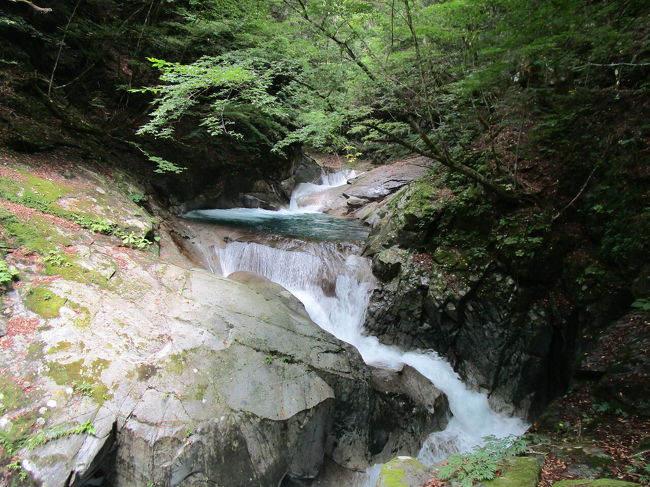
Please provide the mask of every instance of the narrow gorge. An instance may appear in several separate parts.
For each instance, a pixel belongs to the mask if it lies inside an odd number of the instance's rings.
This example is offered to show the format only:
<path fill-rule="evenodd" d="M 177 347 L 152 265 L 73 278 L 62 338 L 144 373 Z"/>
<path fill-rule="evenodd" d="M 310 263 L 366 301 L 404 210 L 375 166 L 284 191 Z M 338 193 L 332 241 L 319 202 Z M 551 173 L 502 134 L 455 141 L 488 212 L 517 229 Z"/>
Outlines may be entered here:
<path fill-rule="evenodd" d="M 569 0 L 533 3 L 510 0 L 128 0 L 11 0 L 0 3 L 0 487 L 638 487 L 650 485 L 650 187 L 649 147 L 650 9 L 644 2 Z"/>
<path fill-rule="evenodd" d="M 409 366 L 448 397 L 450 420 L 441 432 L 432 431 L 416 456 L 426 464 L 432 465 L 455 453 L 467 451 L 482 443 L 482 438 L 489 436 L 503 437 L 522 434 L 526 427 L 522 421 L 497 414 L 490 409 L 486 395 L 471 391 L 465 386 L 449 364 L 434 351 L 420 353 L 383 345 L 374 337 L 367 335 L 363 327 L 370 296 L 375 286 L 370 260 L 361 256 L 364 234 L 363 227 L 341 217 L 326 217 L 329 188 L 347 188 L 348 178 L 357 176 L 354 172 L 345 171 L 322 175 L 320 184 L 303 183 L 295 189 L 288 207 L 275 212 L 261 209 L 201 210 L 189 213 L 184 217 L 221 225 L 230 225 L 265 232 L 246 237 L 244 241 L 232 241 L 225 237 L 225 244 L 200 248 L 211 270 L 223 276 L 241 279 L 241 270 L 261 275 L 285 288 L 303 303 L 310 317 L 324 330 L 356 348 L 366 364 L 377 370 L 371 373 L 380 377 L 385 372 L 399 372 Z M 433 413 L 435 398 L 420 397 Z M 377 192 L 388 192 L 387 187 L 373 186 Z M 278 237 L 277 233 L 287 234 L 291 237 Z M 392 453 L 411 454 L 415 452 L 402 451 Z M 376 478 L 364 485 L 374 485 Z"/>

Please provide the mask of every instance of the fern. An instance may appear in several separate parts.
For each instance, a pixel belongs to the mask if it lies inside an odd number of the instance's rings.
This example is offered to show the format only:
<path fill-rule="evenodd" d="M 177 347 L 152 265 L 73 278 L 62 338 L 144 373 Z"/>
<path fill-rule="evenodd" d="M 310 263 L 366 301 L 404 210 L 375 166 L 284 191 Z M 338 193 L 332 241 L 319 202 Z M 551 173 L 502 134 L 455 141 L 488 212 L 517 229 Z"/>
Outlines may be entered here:
<path fill-rule="evenodd" d="M 503 438 L 497 438 L 493 436 L 484 437 L 485 442 L 484 446 L 475 448 L 471 453 L 464 455 L 453 455 L 448 458 L 447 463 L 440 470 L 439 475 L 442 480 L 456 479 L 462 487 L 471 487 L 477 482 L 493 480 L 499 467 L 499 463 L 506 457 L 516 455 L 525 451 L 527 444 L 526 440 L 521 437 L 510 436 Z"/>
<path fill-rule="evenodd" d="M 4 284 L 4 283 L 13 281 L 16 276 L 18 275 L 18 271 L 12 268 L 9 268 L 7 263 L 3 258 L 0 262 L 0 284 Z"/>

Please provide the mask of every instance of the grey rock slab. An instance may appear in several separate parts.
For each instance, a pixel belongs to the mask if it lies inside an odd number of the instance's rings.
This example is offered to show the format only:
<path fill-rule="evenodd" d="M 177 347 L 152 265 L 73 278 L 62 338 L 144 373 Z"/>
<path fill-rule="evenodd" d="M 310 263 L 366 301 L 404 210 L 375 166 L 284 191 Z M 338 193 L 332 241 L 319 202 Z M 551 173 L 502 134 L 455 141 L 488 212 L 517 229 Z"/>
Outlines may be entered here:
<path fill-rule="evenodd" d="M 374 168 L 349 181 L 349 184 L 333 188 L 324 193 L 320 193 L 316 196 L 319 200 L 320 204 L 327 208 L 329 213 L 337 215 L 347 215 L 351 209 L 361 212 L 366 204 L 382 200 L 391 195 L 410 182 L 422 177 L 427 174 L 432 164 L 432 160 L 422 157 L 417 157 Z M 302 203 L 308 204 L 309 200 Z M 352 201 L 351 207 L 348 202 Z"/>
<path fill-rule="evenodd" d="M 149 480 L 170 485 L 190 485 L 202 477 L 231 486 L 251 484 L 275 485 L 284 474 L 314 477 L 323 461 L 326 440 L 334 423 L 334 403 L 338 395 L 369 387 L 359 354 L 313 324 L 300 303 L 283 288 L 255 275 L 240 276 L 245 284 L 196 269 L 188 269 L 161 262 L 146 254 L 98 246 L 76 255 L 88 270 L 107 269 L 105 285 L 85 285 L 60 278 L 46 284 L 51 293 L 66 299 L 56 318 L 42 320 L 47 324 L 37 333 L 43 349 L 41 387 L 45 398 L 56 397 L 56 405 L 43 428 L 47 431 L 88 420 L 95 425 L 96 435 L 73 435 L 53 440 L 40 447 L 23 453 L 25 468 L 45 485 L 64 486 L 68 478 L 83 479 L 90 475 L 108 447 L 116 444 L 118 453 L 111 469 L 113 486 L 145 485 Z M 87 397 L 73 391 L 76 383 L 106 391 Z"/>

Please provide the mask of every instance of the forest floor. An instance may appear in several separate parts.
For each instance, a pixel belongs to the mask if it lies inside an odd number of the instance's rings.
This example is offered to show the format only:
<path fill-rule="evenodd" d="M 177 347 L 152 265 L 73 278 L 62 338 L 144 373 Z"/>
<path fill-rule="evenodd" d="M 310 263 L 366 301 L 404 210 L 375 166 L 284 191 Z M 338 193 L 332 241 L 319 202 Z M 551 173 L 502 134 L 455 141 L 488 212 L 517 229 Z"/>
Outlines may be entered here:
<path fill-rule="evenodd" d="M 546 448 L 546 459 L 538 487 L 549 487 L 559 480 L 585 477 L 590 473 L 596 473 L 601 476 L 650 485 L 650 419 L 647 405 L 648 397 L 650 349 L 650 312 L 631 312 L 619 320 L 598 342 L 593 350 L 586 354 L 580 367 L 583 372 L 592 372 L 583 380 L 576 380 L 567 394 L 553 402 L 539 422 L 534 425 L 530 432 L 535 438 L 542 438 L 542 445 L 552 445 Z"/>

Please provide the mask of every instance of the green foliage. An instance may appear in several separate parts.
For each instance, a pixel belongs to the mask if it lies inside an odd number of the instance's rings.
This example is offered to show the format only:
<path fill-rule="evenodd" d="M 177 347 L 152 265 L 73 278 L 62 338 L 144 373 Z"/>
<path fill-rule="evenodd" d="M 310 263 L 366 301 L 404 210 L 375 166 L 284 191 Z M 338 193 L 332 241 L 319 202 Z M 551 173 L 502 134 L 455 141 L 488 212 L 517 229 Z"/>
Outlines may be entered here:
<path fill-rule="evenodd" d="M 530 259 L 534 258 L 543 247 L 546 236 L 551 228 L 551 220 L 549 215 L 543 213 L 529 216 L 521 215 L 513 215 L 500 219 L 496 232 L 496 248 L 507 255 L 512 258 L 525 258 Z"/>
<path fill-rule="evenodd" d="M 56 426 L 47 430 L 33 431 L 33 427 L 36 423 L 33 418 L 23 420 L 23 424 L 17 428 L 13 425 L 11 431 L 0 431 L 0 444 L 8 455 L 12 457 L 22 450 L 32 450 L 39 447 L 56 440 L 76 435 L 96 435 L 93 423 L 89 421 L 84 422 L 72 427 L 62 424 Z M 22 470 L 19 459 L 15 459 L 13 469 L 19 472 Z M 13 423 L 21 421 L 14 420 Z"/>
<path fill-rule="evenodd" d="M 447 463 L 440 470 L 439 477 L 444 480 L 454 479 L 459 482 L 462 487 L 471 487 L 477 482 L 494 479 L 500 463 L 506 456 L 513 456 L 524 452 L 527 446 L 526 440 L 521 437 L 510 436 L 505 438 L 496 438 L 491 436 L 485 438 L 484 446 L 475 448 L 471 453 L 464 455 L 453 455 L 448 458 Z"/>
<path fill-rule="evenodd" d="M 47 431 L 40 431 L 26 438 L 22 446 L 28 449 L 33 449 L 44 445 L 50 442 L 75 435 L 79 435 L 83 434 L 92 435 L 96 434 L 93 423 L 89 421 L 86 421 L 74 427 L 69 428 L 64 425 L 59 425 Z"/>
<path fill-rule="evenodd" d="M 65 257 L 58 252 L 51 249 L 43 259 L 46 264 L 57 267 L 68 267 L 72 265 L 67 261 Z"/>
<path fill-rule="evenodd" d="M 140 235 L 132 233 L 127 233 L 120 236 L 123 244 L 128 247 L 140 249 L 144 249 L 152 243 L 147 239 Z"/>
<path fill-rule="evenodd" d="M 146 201 L 146 197 L 144 194 L 137 192 L 133 193 L 129 193 L 128 196 L 131 201 L 137 204 L 141 203 L 145 201 Z"/>
<path fill-rule="evenodd" d="M 18 476 L 21 481 L 25 481 L 27 478 L 28 474 L 23 468 L 20 461 L 16 458 L 15 460 L 5 466 L 11 471 L 12 470 L 17 472 Z"/>
<path fill-rule="evenodd" d="M 0 263 L 0 285 L 8 282 L 12 282 L 18 275 L 18 271 L 14 268 L 10 268 L 5 260 L 1 258 Z"/>
<path fill-rule="evenodd" d="M 38 314 L 46 319 L 58 317 L 60 308 L 66 304 L 66 299 L 58 296 L 50 291 L 46 286 L 36 286 L 29 290 L 25 298 L 25 306 L 31 311 Z"/>
<path fill-rule="evenodd" d="M 629 457 L 630 465 L 626 469 L 626 473 L 635 477 L 637 481 L 643 485 L 650 485 L 650 462 L 647 457 L 647 453 L 646 455 L 640 453 Z"/>
<path fill-rule="evenodd" d="M 244 137 L 236 126 L 238 106 L 250 104 L 259 112 L 269 117 L 283 118 L 284 113 L 276 102 L 276 97 L 270 93 L 270 88 L 279 70 L 269 63 L 248 53 L 230 53 L 226 55 L 214 57 L 203 57 L 190 64 L 172 63 L 149 57 L 152 66 L 161 72 L 160 78 L 163 83 L 157 87 L 138 90 L 155 94 L 154 107 L 150 121 L 141 127 L 137 134 L 150 135 L 161 138 L 171 138 L 174 132 L 173 124 L 200 104 L 208 107 L 199 123 L 212 136 L 227 135 L 237 138 Z M 158 164 L 158 171 L 179 172 L 169 162 L 154 156 L 149 157 Z"/>
<path fill-rule="evenodd" d="M 73 381 L 71 385 L 74 393 L 85 396 L 90 397 L 94 397 L 95 392 L 93 384 L 87 382 L 81 381 Z"/>
<path fill-rule="evenodd" d="M 634 308 L 639 309 L 643 311 L 650 311 L 650 298 L 639 298 L 634 301 L 631 306 Z"/>
<path fill-rule="evenodd" d="M 285 363 L 289 362 L 289 357 L 278 353 L 277 352 L 274 352 L 267 354 L 264 359 L 266 363 L 270 365 L 274 363 L 275 360 L 278 360 L 280 362 Z"/>

